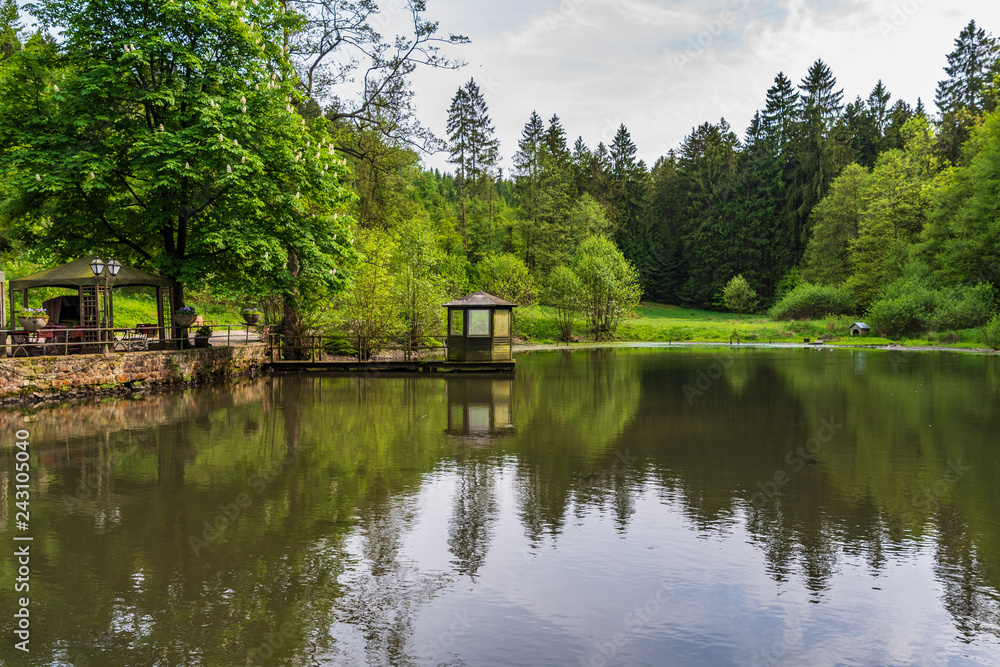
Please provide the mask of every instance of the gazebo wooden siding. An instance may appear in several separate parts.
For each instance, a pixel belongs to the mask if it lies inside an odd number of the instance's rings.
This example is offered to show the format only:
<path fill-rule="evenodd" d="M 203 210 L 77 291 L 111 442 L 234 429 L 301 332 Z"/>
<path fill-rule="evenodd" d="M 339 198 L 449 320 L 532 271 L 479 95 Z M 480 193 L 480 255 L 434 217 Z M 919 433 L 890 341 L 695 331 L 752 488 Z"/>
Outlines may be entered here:
<path fill-rule="evenodd" d="M 484 292 L 479 291 L 457 300 L 444 304 L 448 312 L 447 360 L 461 362 L 510 361 L 512 357 L 513 309 L 517 305 Z"/>

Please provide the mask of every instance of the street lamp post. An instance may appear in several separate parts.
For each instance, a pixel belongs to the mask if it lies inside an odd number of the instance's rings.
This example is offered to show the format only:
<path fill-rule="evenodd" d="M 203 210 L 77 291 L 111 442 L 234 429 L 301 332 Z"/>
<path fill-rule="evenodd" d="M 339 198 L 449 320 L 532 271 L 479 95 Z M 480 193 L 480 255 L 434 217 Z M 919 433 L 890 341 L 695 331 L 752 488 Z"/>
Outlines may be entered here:
<path fill-rule="evenodd" d="M 109 286 L 110 282 L 119 272 L 122 266 L 115 258 L 106 263 L 101 258 L 95 258 L 90 264 L 91 269 L 95 276 L 100 277 L 103 272 L 104 278 L 104 315 L 100 322 L 100 326 L 101 332 L 100 337 L 102 341 L 105 341 L 104 352 L 108 353 L 108 336 L 105 330 L 106 325 L 110 323 L 109 311 L 111 306 L 111 300 L 109 294 Z M 106 273 L 103 271 L 107 269 Z"/>

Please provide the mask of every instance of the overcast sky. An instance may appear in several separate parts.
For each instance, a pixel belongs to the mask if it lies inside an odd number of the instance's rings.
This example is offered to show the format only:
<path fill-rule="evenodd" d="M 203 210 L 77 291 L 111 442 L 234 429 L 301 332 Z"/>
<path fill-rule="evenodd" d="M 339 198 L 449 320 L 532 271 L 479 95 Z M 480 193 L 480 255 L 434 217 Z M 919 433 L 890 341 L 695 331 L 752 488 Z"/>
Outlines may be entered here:
<path fill-rule="evenodd" d="M 547 121 L 555 112 L 561 119 L 571 144 L 580 135 L 592 149 L 601 141 L 609 144 L 620 122 L 628 126 L 641 158 L 651 167 L 657 158 L 678 145 L 695 125 L 725 117 L 741 138 L 755 111 L 763 106 L 766 92 L 780 70 L 797 85 L 817 58 L 829 64 L 847 101 L 868 94 L 880 77 L 894 97 L 914 104 L 919 96 L 932 112 L 934 91 L 955 38 L 971 18 L 995 36 L 1000 30 L 1000 12 L 995 0 L 565 0 L 428 0 L 428 18 L 440 21 L 440 31 L 467 35 L 473 43 L 448 51 L 469 64 L 458 71 L 421 71 L 414 79 L 419 116 L 438 136 L 444 137 L 447 109 L 456 90 L 473 76 L 483 91 L 499 137 L 506 172 L 522 129 L 533 109 Z M 426 165 L 450 170 L 445 153 L 425 158 Z"/>

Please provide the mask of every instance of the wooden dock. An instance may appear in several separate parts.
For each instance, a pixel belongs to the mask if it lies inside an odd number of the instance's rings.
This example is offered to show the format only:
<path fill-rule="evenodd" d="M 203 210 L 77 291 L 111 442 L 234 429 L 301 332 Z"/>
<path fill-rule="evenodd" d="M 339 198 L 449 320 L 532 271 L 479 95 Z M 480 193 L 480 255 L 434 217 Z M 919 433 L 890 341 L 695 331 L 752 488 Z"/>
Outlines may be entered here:
<path fill-rule="evenodd" d="M 473 362 L 453 362 L 441 360 L 427 360 L 425 361 L 302 361 L 272 361 L 264 364 L 264 370 L 276 373 L 297 372 L 348 373 L 362 374 L 381 373 L 403 374 L 422 373 L 469 373 L 512 374 L 515 369 L 515 361 Z"/>

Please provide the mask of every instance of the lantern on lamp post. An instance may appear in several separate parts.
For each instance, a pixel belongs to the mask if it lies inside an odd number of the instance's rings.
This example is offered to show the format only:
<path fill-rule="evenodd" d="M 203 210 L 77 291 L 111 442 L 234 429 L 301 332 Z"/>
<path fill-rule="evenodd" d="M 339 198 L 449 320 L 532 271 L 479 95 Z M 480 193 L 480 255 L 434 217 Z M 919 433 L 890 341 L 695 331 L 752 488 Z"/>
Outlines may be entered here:
<path fill-rule="evenodd" d="M 105 341 L 109 338 L 104 330 L 111 321 L 111 316 L 109 313 L 111 306 L 111 300 L 109 292 L 110 283 L 118 274 L 122 266 L 115 258 L 106 263 L 97 256 L 90 263 L 91 270 L 97 278 L 104 274 L 104 314 L 100 322 L 101 334 L 100 338 Z"/>

